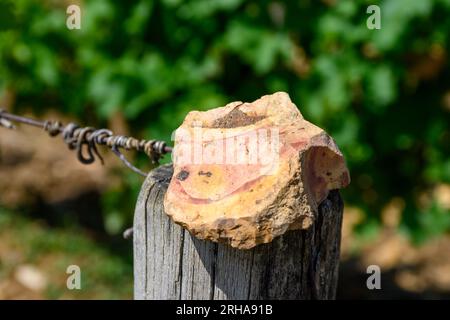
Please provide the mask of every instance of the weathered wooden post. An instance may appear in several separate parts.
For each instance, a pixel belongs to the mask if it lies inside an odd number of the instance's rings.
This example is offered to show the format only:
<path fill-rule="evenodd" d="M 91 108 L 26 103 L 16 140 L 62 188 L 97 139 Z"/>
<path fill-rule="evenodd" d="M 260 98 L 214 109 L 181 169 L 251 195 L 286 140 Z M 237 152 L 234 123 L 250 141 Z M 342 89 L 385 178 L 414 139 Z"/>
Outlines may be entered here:
<path fill-rule="evenodd" d="M 196 141 L 186 140 L 186 132 L 175 140 L 174 165 L 161 166 L 149 175 L 143 185 L 136 206 L 134 225 L 134 299 L 333 299 L 336 292 L 343 204 L 337 189 L 349 184 L 349 176 L 342 156 L 332 140 L 322 130 L 306 122 L 285 93 L 278 93 L 271 96 L 265 96 L 251 104 L 234 103 L 208 112 L 189 114 L 181 128 L 194 131 L 198 123 L 210 130 L 229 133 L 227 129 L 232 129 L 232 134 L 222 138 L 208 136 Z M 278 155 L 276 167 L 248 165 L 204 162 L 197 163 L 183 162 L 181 149 L 186 153 L 186 145 L 195 149 L 198 142 L 202 146 L 219 141 L 222 147 L 232 137 L 264 128 L 270 125 L 279 128 L 275 150 Z M 249 138 L 239 145 L 248 153 L 252 142 Z"/>

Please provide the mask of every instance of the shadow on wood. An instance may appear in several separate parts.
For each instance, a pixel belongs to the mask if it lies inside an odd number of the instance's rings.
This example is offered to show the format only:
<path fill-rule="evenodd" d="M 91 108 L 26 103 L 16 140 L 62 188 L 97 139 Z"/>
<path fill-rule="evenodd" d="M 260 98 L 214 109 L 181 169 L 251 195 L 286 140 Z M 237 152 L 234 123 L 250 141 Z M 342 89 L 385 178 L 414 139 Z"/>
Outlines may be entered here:
<path fill-rule="evenodd" d="M 154 170 L 147 178 L 142 187 L 136 206 L 134 226 L 134 288 L 135 299 L 315 299 L 331 299 L 335 297 L 338 273 L 340 240 L 343 204 L 338 191 L 332 191 L 326 200 L 320 205 L 318 217 L 312 227 L 307 230 L 290 231 L 268 243 L 249 250 L 239 250 L 226 245 L 196 239 L 190 233 L 174 223 L 164 212 L 163 203 L 164 195 L 172 175 L 172 166 L 166 165 Z"/>

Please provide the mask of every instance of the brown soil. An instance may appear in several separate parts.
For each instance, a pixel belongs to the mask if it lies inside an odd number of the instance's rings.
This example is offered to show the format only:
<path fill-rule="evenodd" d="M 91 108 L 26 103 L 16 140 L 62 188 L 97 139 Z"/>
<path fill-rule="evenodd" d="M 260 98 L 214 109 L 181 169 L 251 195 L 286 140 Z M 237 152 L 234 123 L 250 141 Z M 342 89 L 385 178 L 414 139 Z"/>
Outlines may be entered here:
<path fill-rule="evenodd" d="M 215 120 L 211 128 L 234 128 L 251 125 L 265 118 L 265 116 L 250 116 L 240 110 L 237 105 L 233 110 L 223 117 Z"/>
<path fill-rule="evenodd" d="M 19 206 L 35 205 L 38 200 L 47 203 L 57 203 L 76 198 L 88 192 L 101 192 L 107 188 L 120 182 L 111 173 L 111 169 L 120 165 L 118 160 L 103 148 L 100 150 L 105 158 L 105 167 L 98 162 L 90 165 L 83 165 L 78 161 L 74 152 L 68 149 L 60 136 L 53 138 L 49 137 L 46 133 L 36 128 L 23 125 L 19 125 L 16 131 L 0 128 L 0 203 L 4 206 L 13 208 Z M 44 115 L 44 119 L 59 119 L 65 124 L 71 121 L 57 113 Z"/>
<path fill-rule="evenodd" d="M 374 238 L 363 240 L 357 238 L 352 230 L 355 224 L 359 222 L 358 213 L 350 207 L 346 207 L 344 215 L 342 238 L 340 272 L 337 299 L 450 299 L 450 238 L 450 234 L 443 235 L 437 238 L 431 239 L 419 246 L 413 244 L 393 226 L 384 226 Z M 369 265 L 376 265 L 380 267 L 381 273 L 381 290 L 367 290 L 366 282 L 369 275 L 366 270 Z M 393 212 L 389 212 L 391 218 Z"/>

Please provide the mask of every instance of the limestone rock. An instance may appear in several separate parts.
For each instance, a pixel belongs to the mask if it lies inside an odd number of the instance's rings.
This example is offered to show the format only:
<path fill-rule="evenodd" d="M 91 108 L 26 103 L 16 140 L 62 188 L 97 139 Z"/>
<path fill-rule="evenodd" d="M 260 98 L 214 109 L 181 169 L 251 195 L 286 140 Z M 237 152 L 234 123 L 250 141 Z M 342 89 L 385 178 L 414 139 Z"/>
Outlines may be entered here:
<path fill-rule="evenodd" d="M 252 103 L 233 102 L 225 106 L 204 112 L 191 111 L 175 134 L 175 147 L 173 151 L 174 173 L 164 200 L 165 211 L 177 223 L 186 228 L 198 238 L 227 243 L 236 248 L 249 249 L 260 243 L 266 243 L 289 230 L 307 228 L 314 222 L 320 202 L 326 198 L 330 190 L 347 186 L 350 181 L 349 173 L 342 155 L 332 138 L 321 129 L 305 120 L 286 92 L 279 92 L 261 97 Z"/>

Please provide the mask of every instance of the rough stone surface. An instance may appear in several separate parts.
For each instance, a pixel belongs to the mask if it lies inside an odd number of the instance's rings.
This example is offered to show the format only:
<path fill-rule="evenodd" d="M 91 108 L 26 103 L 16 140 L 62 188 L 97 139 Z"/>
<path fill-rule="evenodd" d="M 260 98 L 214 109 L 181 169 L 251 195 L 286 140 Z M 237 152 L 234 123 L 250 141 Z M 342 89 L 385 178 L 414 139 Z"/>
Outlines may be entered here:
<path fill-rule="evenodd" d="M 317 217 L 318 205 L 327 197 L 330 190 L 345 187 L 350 181 L 349 173 L 342 155 L 332 138 L 321 129 L 305 120 L 286 93 L 280 92 L 265 96 L 251 103 L 234 102 L 223 107 L 203 112 L 194 111 L 189 113 L 175 135 L 175 146 L 173 154 L 174 173 L 164 200 L 165 211 L 174 221 L 187 229 L 198 238 L 227 243 L 239 249 L 249 249 L 261 243 L 267 243 L 289 230 L 309 228 Z"/>

